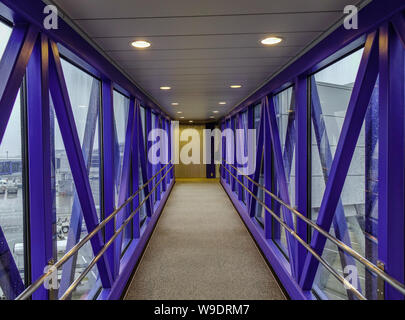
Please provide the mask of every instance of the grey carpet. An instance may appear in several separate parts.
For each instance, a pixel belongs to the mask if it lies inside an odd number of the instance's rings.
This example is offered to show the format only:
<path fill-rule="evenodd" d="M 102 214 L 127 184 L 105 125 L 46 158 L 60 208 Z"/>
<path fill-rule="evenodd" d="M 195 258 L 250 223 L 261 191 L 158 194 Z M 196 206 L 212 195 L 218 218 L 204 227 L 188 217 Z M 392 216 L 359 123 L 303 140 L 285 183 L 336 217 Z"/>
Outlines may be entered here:
<path fill-rule="evenodd" d="M 285 299 L 284 295 L 237 214 L 232 204 L 219 182 L 189 181 L 176 183 L 153 235 L 125 296 L 125 300 L 140 299 L 219 299 Z"/>

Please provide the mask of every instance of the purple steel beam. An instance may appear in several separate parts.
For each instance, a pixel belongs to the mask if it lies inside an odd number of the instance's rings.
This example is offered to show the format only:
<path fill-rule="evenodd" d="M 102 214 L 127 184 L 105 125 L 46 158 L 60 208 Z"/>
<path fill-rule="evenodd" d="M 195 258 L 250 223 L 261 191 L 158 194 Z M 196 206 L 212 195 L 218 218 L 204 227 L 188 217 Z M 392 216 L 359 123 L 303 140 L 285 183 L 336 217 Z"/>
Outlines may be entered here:
<path fill-rule="evenodd" d="M 0 62 L 0 142 L 1 144 L 12 110 L 13 106 L 23 79 L 24 75 L 38 35 L 38 31 L 35 27 L 15 26 L 12 32 L 3 55 Z M 2 273 L 5 272 L 6 276 L 2 275 L 0 285 L 5 295 L 8 299 L 14 299 L 24 289 L 24 285 L 3 233 L 0 228 L 0 241 L 1 245 L 0 252 Z"/>
<path fill-rule="evenodd" d="M 16 26 L 14 27 L 7 45 L 0 62 L 0 135 L 0 143 L 1 143 L 11 114 L 13 106 L 19 90 L 32 52 L 38 35 L 38 30 L 34 27 Z"/>
<path fill-rule="evenodd" d="M 267 190 L 273 191 L 272 185 L 273 181 L 272 172 L 272 167 L 273 163 L 272 154 L 273 153 L 271 139 L 270 128 L 270 124 L 267 117 L 265 117 L 264 122 L 264 167 L 264 185 Z M 264 234 L 266 239 L 273 239 L 273 222 L 272 215 L 265 209 L 264 226 Z M 265 198 L 264 201 L 267 207 L 273 209 L 272 206 L 273 200 L 271 196 L 266 193 L 264 194 Z"/>
<path fill-rule="evenodd" d="M 94 79 L 92 85 L 91 93 L 88 106 L 84 136 L 82 144 L 82 151 L 87 171 L 89 175 L 93 152 L 93 148 L 96 131 L 96 127 L 99 114 L 100 100 L 100 91 L 99 82 Z M 69 229 L 65 251 L 66 254 L 80 239 L 82 229 L 83 215 L 77 193 L 77 191 L 75 190 Z M 64 264 L 62 270 L 62 275 L 58 295 L 61 297 L 74 280 L 75 276 L 77 258 L 77 254 L 76 254 Z"/>
<path fill-rule="evenodd" d="M 338 203 L 357 142 L 377 76 L 378 72 L 378 42 L 376 32 L 372 32 L 367 38 L 361 61 L 356 79 L 339 140 L 321 205 L 317 221 L 318 225 L 325 230 L 329 231 L 331 226 Z M 300 282 L 301 287 L 305 290 L 310 290 L 314 281 L 319 262 L 308 252 Z M 326 242 L 326 238 L 315 231 L 311 244 L 312 248 L 321 256 Z"/>
<path fill-rule="evenodd" d="M 140 178 L 139 176 L 139 172 L 140 162 L 139 164 L 140 153 L 138 141 L 138 137 L 139 133 L 138 127 L 140 114 L 140 106 L 139 101 L 135 99 L 134 104 L 134 137 L 132 141 L 132 192 L 136 192 L 139 188 L 139 182 Z M 138 213 L 134 216 L 133 221 L 133 239 L 139 239 L 141 234 L 140 231 L 140 210 L 138 210 Z M 139 194 L 135 196 L 135 197 L 132 203 L 132 211 L 139 206 L 140 200 Z"/>
<path fill-rule="evenodd" d="M 235 129 L 235 117 L 232 117 L 230 120 L 230 127 L 234 134 L 233 135 L 234 140 L 232 143 L 235 145 L 236 134 Z M 231 176 L 230 175 L 231 190 L 235 192 L 236 190 L 236 183 L 235 179 Z M 236 145 L 233 149 L 234 167 L 236 163 Z M 236 176 L 236 170 L 231 167 L 230 168 L 231 173 Z"/>
<path fill-rule="evenodd" d="M 399 38 L 387 22 L 380 29 L 380 56 L 379 67 L 380 71 L 379 86 L 379 118 L 380 122 L 379 133 L 379 200 L 378 249 L 379 260 L 384 263 L 386 272 L 404 284 L 404 242 L 405 218 L 403 213 L 405 209 L 404 200 L 404 165 L 405 159 L 404 155 L 405 137 L 404 127 L 405 105 L 404 83 L 405 79 L 405 58 L 404 49 L 401 44 Z M 385 298 L 402 300 L 405 298 L 397 291 L 386 283 Z"/>
<path fill-rule="evenodd" d="M 53 257 L 53 232 L 52 228 L 53 214 L 52 210 L 53 202 L 51 184 L 50 121 L 49 81 L 48 77 L 49 55 L 48 39 L 45 35 L 41 35 L 36 44 L 31 56 L 26 72 L 27 92 L 28 143 L 29 183 L 30 222 L 31 266 L 31 275 L 32 279 L 38 279 L 43 273 L 45 268 Z M 31 296 L 35 300 L 45 300 L 49 298 L 47 290 L 42 286 Z"/>
<path fill-rule="evenodd" d="M 292 166 L 292 162 L 294 153 L 296 137 L 295 118 L 295 92 L 293 91 L 292 99 L 291 99 L 289 108 L 286 133 L 283 154 L 283 160 L 285 171 L 286 178 L 288 187 L 290 185 L 290 181 Z M 274 231 L 273 239 L 280 240 L 281 229 L 280 224 L 276 221 L 273 223 L 278 227 Z M 274 101 L 276 113 L 282 115 L 282 110 L 280 110 L 281 107 L 278 103 L 278 98 Z M 275 202 L 274 207 L 276 213 L 279 213 L 281 206 L 279 202 Z M 279 187 L 275 184 L 275 191 Z M 278 118 L 278 122 L 280 122 L 282 118 Z M 279 197 L 280 197 L 279 191 L 276 192 Z"/>
<path fill-rule="evenodd" d="M 162 193 L 166 192 L 167 188 L 168 178 L 169 177 L 165 176 L 162 181 Z M 166 119 L 162 118 L 162 129 L 168 134 L 167 123 Z M 165 156 L 166 158 L 167 152 L 167 148 L 168 146 L 163 143 L 161 143 L 161 151 L 162 153 L 162 148 Z M 167 168 L 162 170 L 162 174 L 161 174 L 163 177 L 167 170 Z M 163 167 L 164 165 L 162 164 L 159 166 Z"/>
<path fill-rule="evenodd" d="M 378 236 L 378 205 L 377 207 L 379 178 L 378 171 L 378 158 L 374 157 L 378 141 L 379 121 L 378 115 L 379 107 L 378 99 L 379 85 L 379 81 L 377 80 L 376 86 L 373 92 L 368 110 L 366 115 L 365 124 L 365 210 L 364 222 L 365 236 L 365 256 L 368 260 L 377 265 L 378 249 L 378 245 L 376 240 Z M 365 294 L 367 299 L 377 300 L 377 276 L 367 268 L 365 271 Z"/>
<path fill-rule="evenodd" d="M 147 176 L 146 176 L 149 180 L 153 175 L 153 165 L 148 161 L 148 157 L 149 151 L 152 146 L 152 142 L 150 141 L 149 140 L 149 134 L 153 128 L 152 123 L 152 112 L 149 108 L 145 110 L 146 118 L 146 122 L 145 120 L 146 128 L 146 138 L 145 136 L 146 142 L 146 154 L 145 159 L 147 166 Z M 154 209 L 154 195 L 151 195 L 150 199 L 152 212 L 150 213 L 152 216 Z M 149 185 L 151 190 L 154 186 L 154 181 L 150 181 L 152 182 Z"/>
<path fill-rule="evenodd" d="M 64 143 L 73 178 L 79 198 L 84 218 L 88 232 L 91 232 L 98 225 L 98 218 L 85 165 L 75 124 L 69 97 L 68 94 L 58 51 L 56 43 L 52 41 L 50 43 L 51 50 L 50 69 L 50 89 L 61 133 Z M 112 278 L 108 262 L 105 255 L 97 263 L 101 280 L 104 288 L 111 288 Z M 97 233 L 91 240 L 94 255 L 98 254 L 103 245 L 101 234 Z"/>
<path fill-rule="evenodd" d="M 309 164 L 308 153 L 308 128 L 308 93 L 307 78 L 305 77 L 295 79 L 295 118 L 296 126 L 295 137 L 296 145 L 295 166 L 296 170 L 295 193 L 295 204 L 298 211 L 306 217 L 308 217 L 308 205 L 309 201 L 308 196 L 308 168 Z M 300 243 L 297 243 L 295 257 L 296 255 L 295 266 L 297 273 L 298 279 L 301 277 L 307 251 Z M 307 242 L 307 225 L 302 219 L 296 219 L 296 231 L 300 238 Z"/>
<path fill-rule="evenodd" d="M 241 159 L 244 155 L 245 156 L 247 144 L 247 142 L 244 134 L 243 138 L 244 140 L 243 149 L 238 150 L 237 146 L 238 146 L 236 142 L 235 147 L 235 159 L 237 159 L 237 153 L 238 153 L 242 155 Z M 244 129 L 243 123 L 242 120 L 242 114 L 237 114 L 236 117 L 236 129 Z M 243 202 L 243 197 L 244 189 L 241 184 L 237 183 L 238 197 L 239 201 Z M 240 176 L 243 182 L 245 177 L 241 176 Z M 239 176 L 237 172 L 235 172 L 235 176 Z M 235 134 L 235 136 L 237 140 L 237 136 Z M 248 131 L 244 131 L 245 133 Z M 236 167 L 239 165 L 235 165 Z"/>
<path fill-rule="evenodd" d="M 404 14 L 405 13 L 401 12 L 399 13 L 393 17 L 391 21 L 394 28 L 400 41 L 401 41 L 404 48 L 405 48 L 405 21 Z"/>
<path fill-rule="evenodd" d="M 122 170 L 120 179 L 120 183 L 118 199 L 118 207 L 122 205 L 125 202 L 129 195 L 130 176 L 131 162 L 131 154 L 132 144 L 134 137 L 134 101 L 132 98 L 130 102 L 126 133 L 123 159 Z M 120 259 L 122 250 L 123 234 L 122 231 L 117 237 L 114 242 L 115 254 L 115 274 L 118 275 L 119 271 L 120 263 Z M 127 217 L 128 212 L 127 210 L 128 206 L 116 215 L 116 229 L 120 228 L 123 223 Z"/>
<path fill-rule="evenodd" d="M 155 192 L 156 197 L 155 200 L 157 203 L 160 199 L 161 188 L 161 184 L 158 184 L 156 189 Z M 160 129 L 160 118 L 157 114 L 155 117 L 155 127 L 156 129 Z M 157 173 L 160 169 L 160 165 L 158 164 L 153 166 L 153 175 Z M 156 179 L 156 181 L 159 181 L 161 177 L 161 174 L 159 174 Z M 160 146 L 161 145 L 161 141 L 159 141 Z M 156 141 L 157 140 L 153 141 L 156 142 Z M 156 137 L 155 138 L 156 140 Z"/>
<path fill-rule="evenodd" d="M 283 159 L 281 146 L 281 142 L 277 122 L 273 97 L 270 97 L 270 104 L 267 97 L 262 100 L 262 108 L 264 109 L 265 115 L 268 119 L 270 127 L 270 135 L 273 148 L 275 169 L 276 169 L 276 175 L 281 199 L 286 203 L 290 205 L 290 200 Z M 295 261 L 296 257 L 294 256 L 296 245 L 296 241 L 289 233 L 286 236 L 289 254 L 291 272 L 294 278 L 297 279 L 297 274 L 295 268 Z M 284 220 L 291 229 L 295 230 L 293 218 L 291 212 L 283 206 L 282 210 L 283 212 Z"/>
<path fill-rule="evenodd" d="M 138 145 L 141 152 L 139 153 L 140 157 L 140 162 L 142 174 L 143 184 L 147 183 L 149 179 L 148 169 L 149 169 L 150 164 L 149 160 L 147 163 L 147 151 L 145 147 L 145 141 L 142 130 L 143 130 L 142 125 L 141 119 L 142 118 L 138 117 L 138 126 L 137 124 L 138 132 L 137 136 L 138 138 Z M 146 207 L 147 216 L 152 218 L 153 209 L 152 211 L 153 205 L 151 198 L 153 197 L 149 197 L 145 203 Z M 149 194 L 149 192 L 153 187 L 152 183 L 149 183 L 144 189 L 145 196 Z M 150 127 L 151 119 L 147 116 L 149 111 L 150 116 L 150 108 L 145 110 L 146 118 L 146 126 L 148 129 L 148 120 Z M 147 139 L 148 132 L 147 130 L 146 135 Z"/>
<path fill-rule="evenodd" d="M 322 108 L 316 84 L 314 77 L 311 77 L 311 101 L 312 109 L 311 116 L 319 154 L 325 185 L 327 184 L 329 177 L 333 159 L 325 123 L 322 112 Z M 336 237 L 350 247 L 352 247 L 342 200 L 339 198 L 336 210 L 333 219 L 333 224 Z M 342 270 L 345 270 L 346 266 L 355 266 L 356 262 L 354 258 L 338 248 Z M 347 290 L 347 294 L 350 300 L 356 299 L 355 295 L 349 290 Z M 356 288 L 361 292 L 360 280 L 357 276 L 357 283 Z"/>
<path fill-rule="evenodd" d="M 114 127 L 113 96 L 113 87 L 110 80 L 103 79 L 102 84 L 102 96 L 103 148 L 103 197 L 104 195 L 103 204 L 103 213 L 104 217 L 109 216 L 114 211 L 115 205 L 115 192 L 114 188 L 115 184 L 114 163 L 115 162 L 114 155 Z M 113 235 L 115 231 L 114 221 L 110 221 L 105 227 L 105 241 L 107 242 Z M 106 256 L 111 270 L 114 270 L 114 250 L 112 245 L 107 249 Z M 115 279 L 115 275 L 112 273 L 113 279 Z"/>

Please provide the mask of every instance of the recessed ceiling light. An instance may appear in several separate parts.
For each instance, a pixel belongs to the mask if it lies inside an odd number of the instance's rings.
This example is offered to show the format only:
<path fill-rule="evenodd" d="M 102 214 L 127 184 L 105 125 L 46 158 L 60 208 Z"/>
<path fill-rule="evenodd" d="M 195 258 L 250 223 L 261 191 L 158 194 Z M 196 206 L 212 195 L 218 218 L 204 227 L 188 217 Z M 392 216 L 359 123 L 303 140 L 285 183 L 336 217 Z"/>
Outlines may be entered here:
<path fill-rule="evenodd" d="M 160 89 L 163 90 L 171 90 L 171 87 L 169 86 L 161 86 Z"/>
<path fill-rule="evenodd" d="M 226 102 L 219 102 L 219 105 L 226 105 Z"/>
<path fill-rule="evenodd" d="M 136 48 L 141 48 L 141 49 L 150 47 L 152 45 L 149 42 L 141 40 L 137 40 L 139 41 L 135 41 L 131 43 L 132 46 Z"/>
<path fill-rule="evenodd" d="M 272 45 L 280 43 L 282 40 L 281 38 L 277 37 L 269 37 L 267 38 L 266 38 L 260 41 L 264 45 Z"/>
<path fill-rule="evenodd" d="M 177 114 L 182 114 L 182 111 L 178 111 Z"/>
<path fill-rule="evenodd" d="M 215 112 L 215 114 L 220 112 L 218 111 L 213 111 L 214 114 Z"/>
<path fill-rule="evenodd" d="M 178 106 L 180 104 L 176 102 L 174 102 L 170 104 L 173 106 Z"/>
<path fill-rule="evenodd" d="M 235 89 L 240 88 L 243 86 L 241 85 L 231 85 L 230 88 Z"/>
<path fill-rule="evenodd" d="M 189 123 L 193 123 L 193 120 L 189 120 Z"/>
<path fill-rule="evenodd" d="M 184 119 L 186 117 L 182 116 L 181 115 L 180 119 Z"/>

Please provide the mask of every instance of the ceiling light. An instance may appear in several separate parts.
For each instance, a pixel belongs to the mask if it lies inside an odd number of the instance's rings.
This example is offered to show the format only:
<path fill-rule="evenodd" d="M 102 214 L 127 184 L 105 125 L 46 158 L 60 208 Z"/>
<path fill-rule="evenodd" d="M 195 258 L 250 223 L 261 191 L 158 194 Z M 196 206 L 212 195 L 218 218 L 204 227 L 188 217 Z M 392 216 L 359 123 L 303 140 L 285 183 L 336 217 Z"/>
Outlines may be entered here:
<path fill-rule="evenodd" d="M 170 104 L 173 106 L 178 106 L 180 104 L 176 102 L 174 102 Z"/>
<path fill-rule="evenodd" d="M 189 120 L 189 123 L 193 123 L 193 120 Z"/>
<path fill-rule="evenodd" d="M 231 85 L 230 88 L 235 89 L 240 88 L 243 86 L 241 85 Z"/>
<path fill-rule="evenodd" d="M 218 111 L 213 111 L 214 114 L 215 112 L 215 114 L 220 112 Z"/>
<path fill-rule="evenodd" d="M 219 105 L 226 105 L 226 102 L 219 102 Z"/>
<path fill-rule="evenodd" d="M 186 117 L 182 116 L 181 115 L 180 119 L 184 119 Z"/>
<path fill-rule="evenodd" d="M 132 46 L 136 48 L 141 48 L 141 49 L 150 47 L 152 45 L 149 42 L 141 40 L 137 40 L 139 41 L 135 41 L 131 43 Z"/>
<path fill-rule="evenodd" d="M 177 114 L 182 114 L 182 111 L 178 111 Z"/>
<path fill-rule="evenodd" d="M 260 41 L 264 45 L 272 45 L 280 43 L 282 40 L 281 38 L 277 37 L 269 37 L 267 38 L 266 38 Z"/>
<path fill-rule="evenodd" d="M 171 87 L 169 86 L 161 86 L 160 89 L 163 90 L 171 90 Z"/>
<path fill-rule="evenodd" d="M 210 116 L 210 118 L 214 119 L 215 117 L 214 116 Z"/>

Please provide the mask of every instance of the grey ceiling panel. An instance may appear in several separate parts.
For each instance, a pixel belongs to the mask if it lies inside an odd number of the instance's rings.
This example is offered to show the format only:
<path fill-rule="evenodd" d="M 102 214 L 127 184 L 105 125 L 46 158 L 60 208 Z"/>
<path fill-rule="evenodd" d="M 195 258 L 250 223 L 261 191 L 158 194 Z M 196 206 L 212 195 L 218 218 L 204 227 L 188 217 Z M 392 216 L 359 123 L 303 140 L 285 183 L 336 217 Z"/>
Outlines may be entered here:
<path fill-rule="evenodd" d="M 344 5 L 360 2 L 351 0 L 206 0 L 55 0 L 54 2 L 112 59 L 141 87 L 149 94 L 173 117 L 179 117 L 178 110 L 186 119 L 203 120 L 213 115 L 214 110 L 220 111 L 215 117 L 224 115 L 301 52 L 306 47 L 321 36 L 325 31 L 342 17 Z M 264 47 L 259 41 L 270 35 L 276 35 L 284 39 L 278 46 Z M 148 40 L 152 45 L 149 49 L 141 50 L 135 49 L 130 45 L 133 40 Z M 166 92 L 158 88 L 163 85 L 171 86 L 172 90 Z M 228 87 L 232 84 L 242 84 L 242 88 L 234 90 Z M 217 104 L 221 101 L 227 101 L 225 107 Z M 171 106 L 171 102 L 181 103 L 176 107 Z"/>
<path fill-rule="evenodd" d="M 131 19 L 95 20 L 82 20 L 78 21 L 79 25 L 86 30 L 91 37 L 133 37 L 138 36 L 142 37 L 155 36 L 202 35 L 227 34 L 264 33 L 293 32 L 322 31 L 324 26 L 336 21 L 341 15 L 341 13 L 331 12 L 320 12 L 318 13 L 278 14 L 273 14 L 256 16 L 236 16 L 214 17 L 196 17 L 174 18 Z"/>

